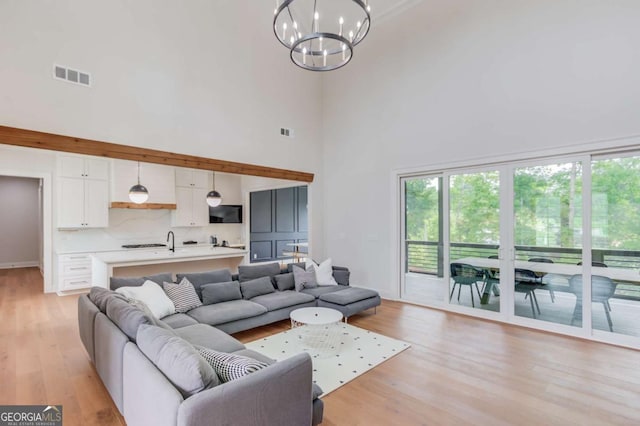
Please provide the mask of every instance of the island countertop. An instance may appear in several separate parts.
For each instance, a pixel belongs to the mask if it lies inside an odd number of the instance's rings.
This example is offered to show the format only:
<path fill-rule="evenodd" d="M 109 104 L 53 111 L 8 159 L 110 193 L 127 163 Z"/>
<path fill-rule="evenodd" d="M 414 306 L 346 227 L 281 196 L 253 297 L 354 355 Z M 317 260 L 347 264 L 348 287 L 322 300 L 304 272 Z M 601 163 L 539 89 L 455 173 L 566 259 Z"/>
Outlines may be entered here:
<path fill-rule="evenodd" d="M 173 261 L 183 261 L 190 258 L 197 259 L 204 259 L 234 257 L 242 257 L 246 255 L 247 250 L 225 247 L 201 246 L 195 247 L 186 247 L 176 248 L 174 253 L 167 248 L 126 250 L 97 253 L 91 256 L 97 260 L 107 264 L 118 264 L 119 266 L 139 264 L 160 263 L 165 263 Z"/>
<path fill-rule="evenodd" d="M 227 247 L 198 246 L 194 247 L 179 247 L 173 252 L 166 248 L 138 250 L 125 250 L 96 253 L 92 255 L 92 265 L 93 285 L 109 288 L 109 278 L 118 275 L 114 273 L 114 269 L 124 270 L 128 267 L 131 272 L 131 267 L 153 265 L 168 265 L 163 270 L 169 270 L 168 264 L 177 263 L 194 262 L 210 261 L 238 258 L 237 263 L 248 254 L 248 250 Z"/>

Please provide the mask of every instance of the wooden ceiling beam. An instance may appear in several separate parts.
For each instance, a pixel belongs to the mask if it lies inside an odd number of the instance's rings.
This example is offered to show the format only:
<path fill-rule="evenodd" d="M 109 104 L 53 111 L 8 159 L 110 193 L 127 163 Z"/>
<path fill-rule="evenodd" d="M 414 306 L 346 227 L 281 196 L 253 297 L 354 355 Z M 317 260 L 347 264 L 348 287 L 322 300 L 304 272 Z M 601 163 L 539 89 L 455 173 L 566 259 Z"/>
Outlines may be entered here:
<path fill-rule="evenodd" d="M 214 159 L 118 144 L 16 128 L 4 126 L 0 126 L 0 144 L 4 144 L 25 147 L 89 155 L 101 157 L 136 161 L 229 173 L 305 182 L 313 182 L 314 174 L 310 173 Z"/>

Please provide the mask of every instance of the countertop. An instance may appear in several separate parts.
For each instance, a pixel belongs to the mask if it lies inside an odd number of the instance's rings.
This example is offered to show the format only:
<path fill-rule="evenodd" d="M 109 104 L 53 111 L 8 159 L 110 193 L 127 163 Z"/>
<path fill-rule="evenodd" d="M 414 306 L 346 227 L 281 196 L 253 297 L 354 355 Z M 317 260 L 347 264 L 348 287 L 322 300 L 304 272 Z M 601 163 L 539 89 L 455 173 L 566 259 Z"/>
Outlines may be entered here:
<path fill-rule="evenodd" d="M 188 259 L 192 260 L 197 259 L 207 259 L 231 257 L 242 257 L 248 252 L 246 250 L 228 247 L 214 247 L 210 245 L 198 245 L 190 246 L 176 247 L 175 253 L 166 248 L 142 249 L 132 249 L 94 253 L 92 257 L 97 260 L 109 264 L 119 264 L 136 263 L 150 261 L 154 262 L 165 260 Z"/>
<path fill-rule="evenodd" d="M 90 249 L 64 249 L 56 250 L 56 254 L 60 255 L 73 254 L 84 254 L 86 253 L 93 254 L 113 252 L 128 252 L 151 251 L 157 251 L 168 250 L 168 248 L 160 247 L 148 248 L 133 248 L 111 247 L 100 247 L 102 248 Z M 181 244 L 176 244 L 176 250 L 183 249 L 210 248 L 213 246 L 208 243 L 201 243 L 199 244 L 189 244 L 185 245 Z M 245 243 L 239 243 L 235 244 L 230 244 L 229 248 L 237 248 L 244 247 Z M 215 248 L 224 248 L 219 246 Z"/>

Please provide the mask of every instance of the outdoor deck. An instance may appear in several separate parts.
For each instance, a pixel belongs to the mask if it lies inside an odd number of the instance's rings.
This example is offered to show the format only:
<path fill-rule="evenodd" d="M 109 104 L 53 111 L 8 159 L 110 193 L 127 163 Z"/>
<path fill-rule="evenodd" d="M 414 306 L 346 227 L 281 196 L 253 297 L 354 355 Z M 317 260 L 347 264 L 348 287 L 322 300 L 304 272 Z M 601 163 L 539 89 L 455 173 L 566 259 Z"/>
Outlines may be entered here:
<path fill-rule="evenodd" d="M 552 285 L 555 290 L 555 302 L 552 302 L 549 291 L 542 289 L 535 290 L 540 309 L 537 319 L 571 326 L 574 309 L 576 304 L 576 296 L 568 291 L 568 286 L 563 286 L 562 277 L 556 277 Z M 640 301 L 624 299 L 614 297 L 610 299 L 611 312 L 610 313 L 613 325 L 613 331 L 617 333 L 640 337 Z M 441 282 L 436 278 L 430 275 L 415 273 L 407 273 L 405 295 L 407 299 L 426 302 L 435 300 L 444 301 L 448 294 L 444 295 Z M 533 318 L 530 302 L 523 293 L 515 293 L 515 315 L 523 317 Z M 593 303 L 592 307 L 593 319 L 593 328 L 600 330 L 609 331 L 603 305 L 599 303 Z M 492 294 L 487 304 L 480 304 L 474 287 L 474 296 L 475 308 L 494 311 L 500 311 L 500 297 Z M 463 285 L 459 303 L 457 299 L 457 288 L 452 298 L 451 303 L 472 307 L 470 292 L 467 287 Z M 573 321 L 574 326 L 581 327 L 581 320 Z M 482 284 L 478 283 L 481 290 Z"/>

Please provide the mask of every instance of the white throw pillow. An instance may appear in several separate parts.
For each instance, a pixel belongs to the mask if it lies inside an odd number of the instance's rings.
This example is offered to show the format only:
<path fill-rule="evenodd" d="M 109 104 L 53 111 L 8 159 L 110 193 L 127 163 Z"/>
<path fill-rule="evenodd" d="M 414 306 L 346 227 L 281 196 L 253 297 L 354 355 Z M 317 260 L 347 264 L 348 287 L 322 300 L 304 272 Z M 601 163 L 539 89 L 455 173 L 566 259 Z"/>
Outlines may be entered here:
<path fill-rule="evenodd" d="M 339 285 L 336 281 L 333 276 L 332 262 L 331 258 L 328 258 L 319 265 L 314 265 L 316 276 L 316 280 L 319 285 Z"/>
<path fill-rule="evenodd" d="M 161 287 L 153 281 L 148 280 L 138 287 L 120 287 L 115 291 L 122 294 L 128 298 L 138 300 L 146 304 L 155 317 L 159 319 L 175 313 L 175 307 L 173 303 L 169 298 Z"/>

